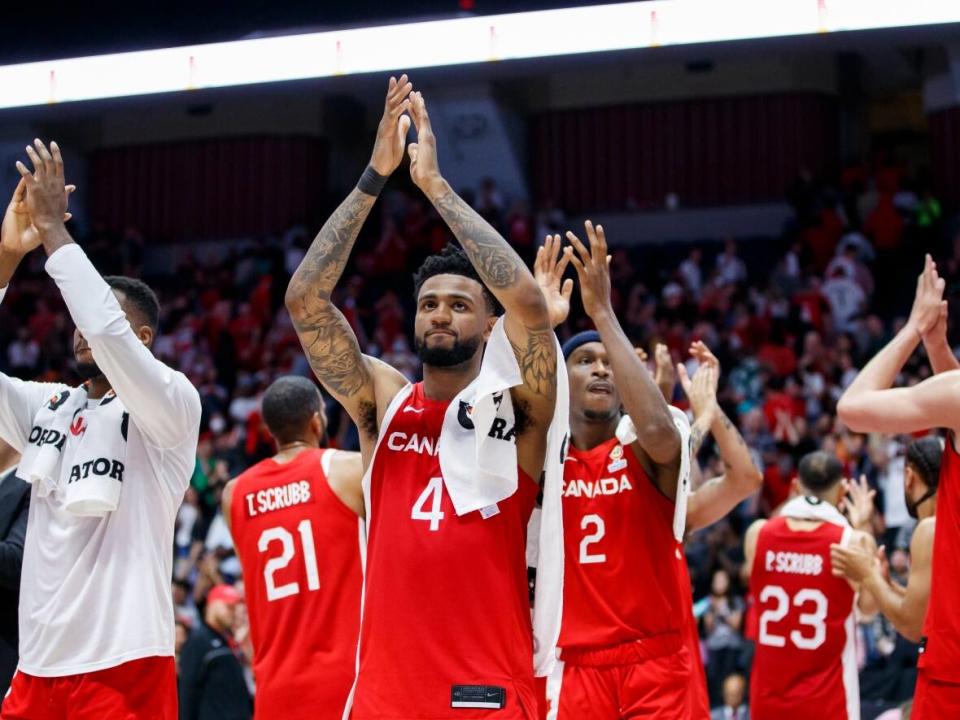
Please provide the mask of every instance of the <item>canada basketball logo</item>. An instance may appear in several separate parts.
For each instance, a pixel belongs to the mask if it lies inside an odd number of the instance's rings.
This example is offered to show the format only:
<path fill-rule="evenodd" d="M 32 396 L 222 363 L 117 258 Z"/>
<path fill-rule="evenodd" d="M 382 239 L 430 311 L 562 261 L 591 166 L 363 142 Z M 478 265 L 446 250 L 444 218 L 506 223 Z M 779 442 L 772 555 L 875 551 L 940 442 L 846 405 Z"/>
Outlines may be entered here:
<path fill-rule="evenodd" d="M 70 431 L 73 436 L 77 437 L 83 434 L 86 429 L 86 424 L 84 416 L 78 415 L 73 421 L 70 426 Z"/>

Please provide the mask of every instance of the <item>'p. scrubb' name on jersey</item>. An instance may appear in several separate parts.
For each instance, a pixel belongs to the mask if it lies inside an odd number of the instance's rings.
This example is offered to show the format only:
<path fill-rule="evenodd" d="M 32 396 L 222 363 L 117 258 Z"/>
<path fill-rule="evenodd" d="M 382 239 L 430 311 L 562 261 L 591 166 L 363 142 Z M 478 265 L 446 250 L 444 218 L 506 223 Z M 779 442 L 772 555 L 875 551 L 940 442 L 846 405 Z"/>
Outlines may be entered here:
<path fill-rule="evenodd" d="M 814 576 L 818 576 L 822 574 L 824 567 L 823 556 L 815 554 L 768 550 L 765 554 L 764 561 L 765 571 L 770 572 Z"/>

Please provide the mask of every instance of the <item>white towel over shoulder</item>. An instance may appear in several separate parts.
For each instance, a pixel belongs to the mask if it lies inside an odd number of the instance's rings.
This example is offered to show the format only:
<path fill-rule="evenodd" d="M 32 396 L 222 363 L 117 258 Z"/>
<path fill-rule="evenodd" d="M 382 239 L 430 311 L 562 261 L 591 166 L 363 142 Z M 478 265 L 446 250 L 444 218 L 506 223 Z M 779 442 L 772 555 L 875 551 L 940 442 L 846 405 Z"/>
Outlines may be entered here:
<path fill-rule="evenodd" d="M 690 474 L 691 461 L 690 444 L 690 424 L 686 414 L 677 408 L 669 406 L 674 423 L 680 435 L 681 443 L 681 460 L 678 475 L 677 491 L 673 524 L 673 530 L 675 538 L 678 542 L 682 542 L 684 538 L 688 497 L 691 491 Z M 628 445 L 638 440 L 634 424 L 628 415 L 624 415 L 616 431 L 617 438 L 623 445 Z"/>
<path fill-rule="evenodd" d="M 504 327 L 504 319 L 500 318 L 492 331 L 477 378 L 452 401 L 446 413 L 439 442 L 439 459 L 445 486 L 458 515 L 485 509 L 513 495 L 519 487 L 515 438 L 515 418 L 510 389 L 523 383 L 521 372 Z M 537 521 L 531 522 L 529 532 L 539 540 L 528 558 L 536 561 L 537 577 L 533 618 L 535 650 L 534 664 L 538 675 L 548 675 L 556 659 L 554 649 L 559 636 L 563 588 L 563 538 L 561 501 L 563 462 L 568 434 L 569 410 L 569 390 L 565 365 L 558 359 L 556 408 L 548 433 L 544 472 L 543 505 Z M 555 340 L 557 358 L 563 358 L 559 342 Z"/>

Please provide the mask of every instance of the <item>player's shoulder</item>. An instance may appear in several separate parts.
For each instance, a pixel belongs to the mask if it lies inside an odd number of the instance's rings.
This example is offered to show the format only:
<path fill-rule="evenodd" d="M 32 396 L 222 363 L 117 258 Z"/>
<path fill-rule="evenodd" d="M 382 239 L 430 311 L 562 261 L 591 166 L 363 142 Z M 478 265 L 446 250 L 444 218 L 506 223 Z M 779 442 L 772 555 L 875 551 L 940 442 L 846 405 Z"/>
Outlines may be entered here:
<path fill-rule="evenodd" d="M 336 449 L 323 450 L 321 466 L 329 482 L 360 482 L 364 470 L 362 456 L 359 452 Z"/>
<path fill-rule="evenodd" d="M 936 518 L 933 516 L 919 521 L 914 529 L 911 541 L 911 548 L 918 546 L 920 544 L 928 544 L 932 545 L 936 526 Z"/>

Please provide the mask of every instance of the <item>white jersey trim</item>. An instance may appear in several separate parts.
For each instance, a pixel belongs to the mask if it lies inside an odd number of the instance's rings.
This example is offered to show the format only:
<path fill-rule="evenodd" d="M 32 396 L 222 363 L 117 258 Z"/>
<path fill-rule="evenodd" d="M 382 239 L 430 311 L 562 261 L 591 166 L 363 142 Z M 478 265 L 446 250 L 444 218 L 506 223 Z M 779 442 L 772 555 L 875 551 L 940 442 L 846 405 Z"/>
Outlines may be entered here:
<path fill-rule="evenodd" d="M 557 720 L 558 716 L 563 677 L 565 665 L 563 661 L 558 659 L 554 664 L 550 674 L 547 679 L 546 692 L 547 699 L 549 706 L 545 720 Z"/>
<path fill-rule="evenodd" d="M 859 683 L 856 654 L 856 626 L 854 609 L 857 603 L 857 598 L 855 594 L 853 606 L 844 623 L 846 638 L 845 644 L 841 655 L 842 675 L 848 720 L 856 720 L 860 719 Z M 849 527 L 844 527 L 841 539 L 841 546 L 849 545 L 853 530 Z"/>
<path fill-rule="evenodd" d="M 366 520 L 359 519 L 359 536 L 361 555 L 361 564 L 363 575 L 363 582 L 361 590 L 360 616 L 361 620 L 357 644 L 357 650 L 355 664 L 355 679 L 350 691 L 343 711 L 342 720 L 349 720 L 351 714 L 359 675 L 362 627 L 365 602 L 366 584 L 366 570 L 368 535 L 367 531 L 372 514 L 371 492 L 372 470 L 380 445 L 393 418 L 401 406 L 409 396 L 413 388 L 413 384 L 408 384 L 398 392 L 388 406 L 380 425 L 381 431 L 377 439 L 371 458 L 370 463 L 364 472 L 362 483 Z"/>

